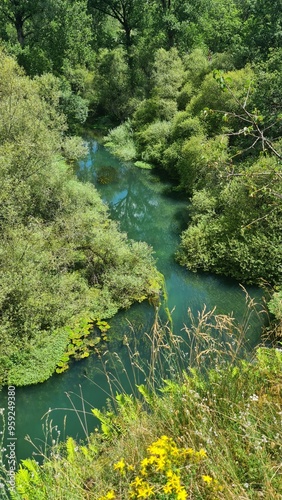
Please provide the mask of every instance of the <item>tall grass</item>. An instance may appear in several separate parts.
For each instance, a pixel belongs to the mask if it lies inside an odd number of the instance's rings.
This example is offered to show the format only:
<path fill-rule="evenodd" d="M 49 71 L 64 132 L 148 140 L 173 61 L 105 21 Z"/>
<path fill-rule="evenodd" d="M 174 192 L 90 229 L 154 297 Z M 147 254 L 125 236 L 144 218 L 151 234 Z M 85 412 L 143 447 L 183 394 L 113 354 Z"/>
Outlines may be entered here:
<path fill-rule="evenodd" d="M 102 358 L 102 369 L 108 382 L 107 401 L 105 410 L 92 409 L 101 425 L 90 434 L 86 424 L 86 416 L 90 405 L 79 395 L 82 402 L 81 411 L 74 407 L 87 436 L 87 444 L 77 443 L 70 437 L 62 445 L 57 441 L 41 467 L 35 461 L 25 460 L 17 476 L 17 493 L 12 497 L 30 500 L 64 500 L 151 498 L 156 499 L 282 499 L 282 448 L 282 352 L 277 348 L 258 347 L 251 355 L 245 341 L 254 305 L 249 299 L 245 316 L 240 325 L 234 318 L 203 309 L 195 318 L 189 310 L 189 326 L 184 326 L 182 334 L 177 336 L 172 333 L 170 323 L 162 324 L 157 314 L 152 330 L 143 341 L 151 355 L 146 362 L 140 354 L 140 339 L 129 340 L 124 337 L 124 344 L 131 362 L 129 371 L 118 353 L 105 353 Z"/>

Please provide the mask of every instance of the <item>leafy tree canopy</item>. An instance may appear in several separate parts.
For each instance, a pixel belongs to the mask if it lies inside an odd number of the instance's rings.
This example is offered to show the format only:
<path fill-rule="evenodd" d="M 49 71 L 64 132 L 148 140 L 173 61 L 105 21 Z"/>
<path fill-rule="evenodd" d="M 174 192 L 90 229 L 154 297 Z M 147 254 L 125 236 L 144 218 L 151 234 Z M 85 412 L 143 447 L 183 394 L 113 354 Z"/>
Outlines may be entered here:
<path fill-rule="evenodd" d="M 68 152 L 70 159 L 83 151 L 78 140 L 65 138 L 66 120 L 60 109 L 60 85 L 54 76 L 47 75 L 31 80 L 26 76 L 13 59 L 1 52 L 0 99 L 0 168 L 1 184 L 0 207 L 0 228 L 1 234 L 0 257 L 1 290 L 0 299 L 0 334 L 1 338 L 0 361 L 0 381 L 20 385 L 43 381 L 53 373 L 68 344 L 73 325 L 81 318 L 100 318 L 112 316 L 119 308 L 127 307 L 134 301 L 143 300 L 153 292 L 151 285 L 156 275 L 150 250 L 146 244 L 127 241 L 125 235 L 119 232 L 115 223 L 110 221 L 106 210 L 93 186 L 81 184 L 75 177 L 70 167 L 63 160 L 63 152 Z"/>

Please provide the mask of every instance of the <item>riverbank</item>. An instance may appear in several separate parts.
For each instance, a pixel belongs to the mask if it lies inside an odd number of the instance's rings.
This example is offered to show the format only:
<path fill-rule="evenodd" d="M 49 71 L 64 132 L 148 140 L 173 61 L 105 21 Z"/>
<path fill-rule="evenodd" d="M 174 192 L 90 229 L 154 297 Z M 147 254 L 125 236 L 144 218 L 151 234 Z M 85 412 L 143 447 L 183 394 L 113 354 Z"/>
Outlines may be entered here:
<path fill-rule="evenodd" d="M 238 359 L 238 329 L 235 322 L 227 317 L 215 320 L 217 334 L 216 339 L 211 337 L 208 324 L 213 318 L 208 314 L 192 329 L 185 331 L 194 341 L 196 353 L 190 360 L 190 368 L 184 371 L 172 361 L 177 351 L 180 356 L 178 339 L 168 330 L 166 338 L 161 328 L 156 325 L 156 332 L 161 342 L 152 345 L 150 364 L 151 369 L 145 385 L 135 388 L 135 395 L 115 394 L 115 380 L 109 372 L 109 393 L 113 392 L 104 411 L 93 410 L 102 425 L 89 434 L 86 445 L 81 445 L 69 436 L 65 444 L 55 444 L 51 454 L 42 467 L 38 466 L 34 460 L 26 460 L 17 475 L 17 492 L 13 499 L 44 500 L 71 499 L 80 500 L 98 500 L 132 498 L 171 499 L 228 500 L 265 498 L 272 500 L 282 497 L 282 480 L 280 468 L 282 434 L 281 405 L 281 392 L 282 352 L 277 349 L 259 348 L 251 362 Z M 162 353 L 170 360 L 170 380 L 161 380 Z M 144 360 L 140 359 L 137 352 L 129 352 L 135 375 L 144 364 Z M 229 340 L 222 358 L 222 339 L 228 331 Z M 203 369 L 202 357 L 209 363 L 209 369 Z M 159 348 L 156 354 L 156 344 Z"/>
<path fill-rule="evenodd" d="M 129 240 L 146 241 L 153 250 L 153 256 L 157 263 L 157 267 L 165 276 L 167 295 L 166 307 L 172 317 L 174 333 L 182 336 L 184 324 L 188 324 L 187 311 L 189 306 L 195 317 L 205 306 L 208 311 L 216 308 L 217 314 L 229 314 L 239 321 L 245 333 L 245 338 L 250 353 L 261 340 L 261 329 L 267 319 L 263 312 L 262 291 L 255 287 L 248 287 L 246 291 L 235 281 L 205 273 L 191 273 L 177 264 L 174 259 L 174 254 L 179 242 L 179 235 L 186 222 L 187 212 L 186 201 L 176 197 L 171 184 L 160 179 L 155 173 L 138 169 L 129 163 L 122 163 L 94 140 L 86 138 L 89 150 L 88 155 L 80 163 L 80 168 L 77 174 L 83 182 L 93 182 L 98 190 L 103 203 L 107 203 L 110 216 L 118 222 L 120 230 L 127 233 Z M 30 457 L 35 448 L 25 438 L 26 434 L 30 436 L 31 441 L 51 444 L 50 434 L 47 439 L 42 431 L 42 421 L 48 416 L 60 431 L 61 440 L 68 436 L 80 439 L 85 439 L 85 433 L 73 408 L 71 401 L 82 411 L 81 394 L 87 402 L 87 425 L 90 430 L 95 426 L 95 420 L 91 412 L 91 406 L 102 408 L 105 404 L 106 381 L 103 377 L 103 359 L 91 355 L 71 364 L 71 369 L 59 375 L 55 374 L 44 383 L 27 387 L 18 387 L 16 391 L 17 405 L 16 419 L 17 439 L 17 456 L 19 460 Z M 132 330 L 138 335 L 138 349 L 144 360 L 148 358 L 148 340 L 151 336 L 151 329 L 154 322 L 154 308 L 145 300 L 120 312 L 108 321 L 111 328 L 108 335 L 111 340 L 107 350 L 114 352 L 120 357 L 130 374 L 130 363 L 123 343 L 125 336 L 135 345 Z M 112 181 L 105 184 L 98 182 L 98 178 L 104 173 L 105 166 L 113 174 Z M 0 396 L 0 407 L 8 408 L 5 389 Z M 251 315 L 246 303 L 248 293 L 254 305 Z M 126 382 L 129 393 L 136 382 L 132 379 Z M 123 371 L 119 370 L 118 377 L 125 383 Z M 163 322 L 167 320 L 166 311 L 161 312 Z M 188 344 L 185 352 L 189 352 Z"/>

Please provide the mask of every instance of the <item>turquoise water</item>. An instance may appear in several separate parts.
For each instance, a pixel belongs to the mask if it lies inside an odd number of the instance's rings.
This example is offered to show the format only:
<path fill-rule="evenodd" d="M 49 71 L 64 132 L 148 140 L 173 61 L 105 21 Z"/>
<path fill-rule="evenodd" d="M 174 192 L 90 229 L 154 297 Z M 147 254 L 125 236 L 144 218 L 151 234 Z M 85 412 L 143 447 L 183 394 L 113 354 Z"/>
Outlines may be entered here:
<path fill-rule="evenodd" d="M 209 311 L 216 306 L 218 314 L 232 314 L 243 322 L 246 309 L 245 305 L 246 297 L 243 290 L 237 282 L 210 274 L 194 274 L 179 266 L 173 257 L 179 242 L 179 234 L 188 222 L 187 202 L 176 192 L 168 182 L 163 182 L 155 172 L 138 169 L 132 165 L 120 162 L 93 139 L 88 139 L 89 156 L 80 163 L 77 175 L 84 182 L 91 182 L 97 187 L 113 218 L 119 221 L 121 230 L 126 231 L 130 239 L 145 241 L 153 247 L 158 269 L 164 274 L 168 296 L 168 306 L 171 311 L 175 333 L 181 334 L 183 324 L 188 322 L 187 312 L 188 306 L 195 314 L 206 306 Z M 25 458 L 37 453 L 37 449 L 26 440 L 28 434 L 36 446 L 44 451 L 53 440 L 71 435 L 76 438 L 83 438 L 98 424 L 91 414 L 91 407 L 103 407 L 110 395 L 103 369 L 104 361 L 93 356 L 87 359 L 73 364 L 70 370 L 61 375 L 56 375 L 43 384 L 16 389 L 16 420 L 17 454 L 18 460 Z M 130 366 L 128 352 L 122 340 L 124 335 L 131 337 L 132 327 L 138 340 L 145 332 L 149 333 L 154 317 L 154 308 L 147 303 L 133 305 L 129 310 L 121 312 L 110 321 L 115 340 L 108 346 L 113 355 L 106 363 L 116 378 L 117 391 L 121 386 L 131 392 L 135 382 L 142 382 L 142 373 L 139 380 L 127 379 L 123 366 L 130 374 Z M 258 342 L 258 324 L 262 321 L 255 314 L 247 334 L 251 347 Z M 259 302 L 263 293 L 255 287 L 248 287 L 248 293 Z M 0 395 L 0 407 L 7 408 L 5 387 Z M 142 355 L 146 356 L 149 348 L 146 342 L 139 344 Z"/>

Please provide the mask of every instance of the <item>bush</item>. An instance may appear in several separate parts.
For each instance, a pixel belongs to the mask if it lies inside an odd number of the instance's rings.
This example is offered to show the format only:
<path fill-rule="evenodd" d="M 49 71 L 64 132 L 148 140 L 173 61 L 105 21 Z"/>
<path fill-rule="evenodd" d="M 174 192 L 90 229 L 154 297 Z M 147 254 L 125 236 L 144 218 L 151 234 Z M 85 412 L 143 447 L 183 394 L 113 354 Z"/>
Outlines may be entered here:
<path fill-rule="evenodd" d="M 137 134 L 138 146 L 140 152 L 142 151 L 141 155 L 143 160 L 146 162 L 156 164 L 161 163 L 162 159 L 163 152 L 166 145 L 166 142 L 169 135 L 171 126 L 170 122 L 164 121 L 156 121 L 149 125 Z"/>
<path fill-rule="evenodd" d="M 111 130 L 108 134 L 105 139 L 105 146 L 109 148 L 111 152 L 121 159 L 127 161 L 134 160 L 137 155 L 136 149 L 133 138 L 133 132 L 130 119 L 121 125 Z"/>

